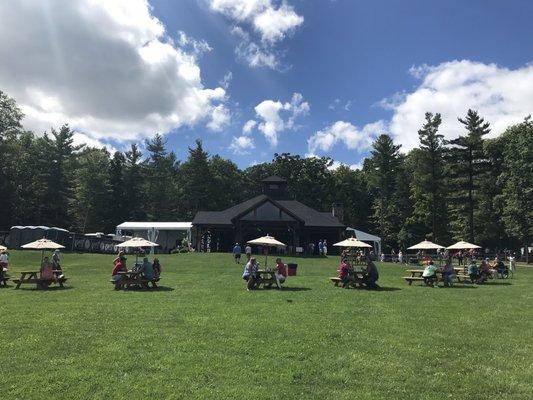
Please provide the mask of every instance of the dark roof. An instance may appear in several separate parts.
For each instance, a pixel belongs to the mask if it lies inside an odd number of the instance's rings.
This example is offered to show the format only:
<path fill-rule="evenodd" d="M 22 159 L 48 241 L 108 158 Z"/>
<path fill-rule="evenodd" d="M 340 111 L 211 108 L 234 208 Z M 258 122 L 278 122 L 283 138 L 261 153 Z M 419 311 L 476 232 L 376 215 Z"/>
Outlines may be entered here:
<path fill-rule="evenodd" d="M 286 182 L 286 180 L 277 176 L 273 176 L 275 175 L 268 177 L 262 180 L 261 182 L 270 183 L 279 183 Z"/>
<path fill-rule="evenodd" d="M 222 211 L 199 211 L 195 216 L 192 222 L 193 225 L 225 225 L 230 226 L 233 224 L 233 220 L 266 201 L 270 201 L 302 222 L 308 227 L 336 227 L 341 228 L 345 226 L 335 217 L 327 212 L 320 212 L 313 209 L 300 202 L 293 200 L 274 200 L 263 194 Z"/>

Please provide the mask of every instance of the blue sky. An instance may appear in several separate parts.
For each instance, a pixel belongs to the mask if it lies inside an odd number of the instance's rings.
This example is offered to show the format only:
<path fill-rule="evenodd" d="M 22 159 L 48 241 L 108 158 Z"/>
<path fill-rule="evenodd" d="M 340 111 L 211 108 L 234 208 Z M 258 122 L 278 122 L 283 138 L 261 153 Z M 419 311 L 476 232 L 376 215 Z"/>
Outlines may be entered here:
<path fill-rule="evenodd" d="M 28 5 L 6 11 L 0 5 L 0 14 L 9 12 L 14 23 L 32 18 L 37 25 L 42 22 L 46 41 L 57 54 L 78 53 L 87 70 L 78 74 L 72 73 L 67 84 L 54 76 L 38 76 L 43 72 L 17 70 L 17 59 L 0 68 L 0 87 L 23 104 L 31 127 L 45 127 L 63 118 L 79 131 L 79 140 L 96 145 L 102 144 L 120 149 L 157 131 L 166 134 L 169 146 L 182 159 L 196 138 L 202 139 L 208 151 L 232 159 L 243 169 L 253 163 L 269 161 L 275 152 L 287 152 L 310 156 L 330 156 L 337 161 L 356 167 L 368 152 L 371 141 L 380 133 L 389 133 L 407 150 L 416 145 L 417 132 L 426 111 L 443 113 L 443 131 L 448 138 L 462 133 L 455 117 L 464 115 L 469 107 L 477 109 L 493 124 L 493 136 L 533 111 L 532 85 L 533 23 L 533 1 L 445 1 L 255 0 L 151 0 L 148 7 L 144 0 L 128 2 L 137 12 L 125 11 L 119 6 L 100 5 L 107 17 L 98 21 L 109 26 L 102 35 L 91 19 L 78 11 L 85 1 L 79 0 L 80 7 L 49 4 L 47 9 L 35 11 Z M 130 47 L 137 51 L 148 43 L 171 43 L 179 60 L 181 52 L 192 57 L 186 65 L 198 68 L 199 80 L 184 85 L 180 77 L 168 76 L 170 93 L 159 96 L 164 90 L 151 62 L 126 61 L 126 56 L 106 65 L 106 57 L 97 60 L 83 48 L 89 39 L 105 55 L 108 47 L 116 54 L 125 18 L 139 29 L 128 27 L 126 33 L 138 35 L 138 40 L 124 42 L 125 53 Z M 147 100 L 128 103 L 128 97 L 117 96 L 117 91 L 129 93 L 132 83 L 142 87 Z M 184 93 L 190 89 L 202 94 L 192 110 Z M 77 89 L 76 105 L 68 103 L 66 84 Z M 43 54 L 41 62 L 59 70 L 57 60 Z M 136 68 L 151 70 L 129 80 L 125 75 Z M 260 53 L 270 57 L 268 62 L 253 63 L 252 57 Z M 110 98 L 107 110 L 95 104 L 103 97 Z M 78 29 L 63 21 L 80 18 Z M 105 93 L 110 81 L 118 86 L 115 92 Z M 123 102 L 125 111 L 112 109 L 117 102 Z M 253 121 L 250 131 L 242 132 L 246 121 Z M 14 81 L 28 84 L 23 92 Z M 95 83 L 107 80 L 107 84 L 94 88 Z M 242 12 L 243 8 L 251 5 L 256 8 Z M 173 109 L 176 101 L 186 104 Z M 221 89 L 215 94 L 203 91 Z M 80 36 L 80 43 L 70 43 Z M 22 39 L 13 36 L 14 43 Z"/>

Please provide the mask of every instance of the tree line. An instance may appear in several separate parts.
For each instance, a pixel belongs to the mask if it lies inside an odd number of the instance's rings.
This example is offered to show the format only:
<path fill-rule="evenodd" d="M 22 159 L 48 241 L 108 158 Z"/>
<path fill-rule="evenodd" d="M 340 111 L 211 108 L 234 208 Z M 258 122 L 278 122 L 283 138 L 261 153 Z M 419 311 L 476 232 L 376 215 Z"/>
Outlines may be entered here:
<path fill-rule="evenodd" d="M 418 133 L 420 146 L 404 154 L 389 135 L 383 134 L 376 138 L 361 170 L 354 170 L 344 165 L 333 170 L 331 158 L 307 158 L 286 153 L 275 154 L 272 161 L 240 169 L 230 160 L 205 152 L 199 139 L 188 151 L 187 160 L 180 160 L 167 148 L 165 139 L 158 134 L 146 141 L 143 152 L 133 143 L 128 151 L 111 153 L 104 149 L 73 145 L 73 130 L 67 124 L 40 136 L 22 128 L 23 114 L 13 99 L 0 91 L 0 230 L 7 230 L 13 225 L 39 225 L 56 226 L 82 233 L 100 231 L 111 232 L 123 221 L 190 221 L 198 210 L 222 210 L 261 193 L 260 181 L 272 174 L 287 179 L 291 197 L 321 211 L 330 211 L 332 203 L 339 202 L 344 206 L 344 224 L 382 236 L 386 250 L 403 248 L 425 238 L 445 244 L 462 239 L 495 249 L 517 248 L 531 242 L 533 225 L 533 124 L 529 116 L 518 124 L 510 126 L 496 138 L 487 139 L 491 126 L 475 111 L 469 110 L 464 118 L 458 118 L 464 128 L 458 138 L 448 141 L 439 133 L 441 114 L 427 113 Z"/>

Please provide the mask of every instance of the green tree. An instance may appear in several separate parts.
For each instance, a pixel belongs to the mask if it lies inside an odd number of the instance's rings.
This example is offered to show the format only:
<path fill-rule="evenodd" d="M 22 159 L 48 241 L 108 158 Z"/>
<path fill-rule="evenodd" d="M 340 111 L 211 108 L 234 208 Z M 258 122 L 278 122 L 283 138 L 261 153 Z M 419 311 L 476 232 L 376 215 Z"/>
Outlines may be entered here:
<path fill-rule="evenodd" d="M 411 224 L 421 228 L 424 237 L 429 236 L 437 242 L 447 239 L 446 229 L 448 222 L 447 214 L 446 193 L 444 170 L 444 136 L 438 132 L 441 121 L 441 114 L 426 113 L 424 126 L 418 132 L 420 140 L 420 147 L 411 153 L 414 165 L 410 187 L 410 194 L 414 204 L 412 215 L 410 219 Z"/>
<path fill-rule="evenodd" d="M 125 152 L 126 163 L 125 161 L 124 184 L 124 207 L 126 212 L 127 220 L 132 221 L 142 221 L 146 219 L 146 216 L 143 192 L 144 188 L 144 179 L 141 162 L 142 153 L 139 150 L 137 144 L 132 144 L 129 151 Z"/>
<path fill-rule="evenodd" d="M 214 210 L 220 210 L 228 208 L 247 199 L 243 195 L 244 183 L 244 179 L 242 171 L 240 171 L 236 164 L 229 160 L 225 160 L 218 155 L 214 155 L 209 161 L 209 165 L 213 182 L 212 186 L 213 192 L 217 194 L 213 198 L 212 202 Z"/>
<path fill-rule="evenodd" d="M 109 178 L 109 206 L 108 204 L 109 215 L 107 227 L 106 231 L 112 230 L 118 225 L 128 219 L 128 215 L 125 184 L 125 166 L 126 160 L 124 155 L 122 152 L 116 151 L 110 161 L 109 164 L 108 174 Z"/>
<path fill-rule="evenodd" d="M 451 146 L 448 154 L 450 162 L 450 196 L 453 201 L 452 208 L 453 217 L 451 226 L 455 238 L 459 239 L 468 238 L 470 242 L 475 242 L 476 234 L 475 215 L 478 208 L 478 189 L 488 167 L 483 149 L 483 137 L 490 132 L 490 124 L 480 117 L 476 111 L 469 110 L 465 119 L 458 119 L 466 128 L 468 134 L 450 141 Z"/>

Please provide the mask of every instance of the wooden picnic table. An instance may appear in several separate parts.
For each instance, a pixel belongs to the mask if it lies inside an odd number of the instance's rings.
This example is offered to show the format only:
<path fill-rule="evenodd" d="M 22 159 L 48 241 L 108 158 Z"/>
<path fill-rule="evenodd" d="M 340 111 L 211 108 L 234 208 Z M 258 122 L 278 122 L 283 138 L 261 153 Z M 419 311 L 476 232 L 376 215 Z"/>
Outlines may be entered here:
<path fill-rule="evenodd" d="M 347 273 L 350 279 L 347 285 L 347 287 L 352 286 L 352 287 L 356 287 L 358 283 L 361 288 L 363 285 L 363 279 L 366 275 L 366 271 L 362 270 L 350 269 L 351 270 Z M 338 277 L 331 277 L 330 280 L 335 286 L 339 286 L 342 282 L 340 278 Z"/>
<path fill-rule="evenodd" d="M 132 286 L 142 287 L 145 288 L 149 288 L 149 283 L 152 283 L 152 287 L 157 287 L 156 281 L 157 283 L 160 278 L 155 276 L 151 280 L 144 277 L 140 271 L 129 270 L 131 271 L 119 271 L 118 274 L 121 275 L 121 279 L 118 281 L 110 280 L 110 282 L 114 284 L 116 289 L 128 288 Z"/>
<path fill-rule="evenodd" d="M 67 278 L 63 277 L 52 279 L 45 279 L 39 277 L 41 271 L 21 271 L 21 275 L 20 279 L 13 280 L 14 283 L 16 283 L 16 289 L 19 289 L 22 284 L 36 284 L 36 287 L 39 289 L 48 287 L 51 284 L 57 284 L 63 288 L 63 283 L 67 281 Z"/>
<path fill-rule="evenodd" d="M 260 269 L 259 268 L 258 273 L 261 279 L 259 285 L 270 287 L 275 284 L 278 289 L 281 289 L 281 284 L 277 278 L 276 274 L 277 270 L 276 268 L 272 269 L 268 268 L 266 269 Z"/>

